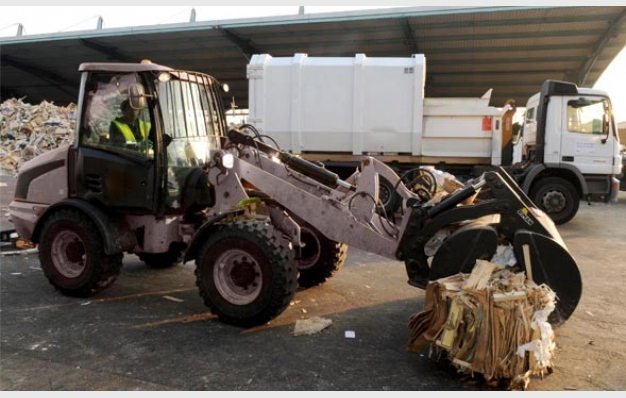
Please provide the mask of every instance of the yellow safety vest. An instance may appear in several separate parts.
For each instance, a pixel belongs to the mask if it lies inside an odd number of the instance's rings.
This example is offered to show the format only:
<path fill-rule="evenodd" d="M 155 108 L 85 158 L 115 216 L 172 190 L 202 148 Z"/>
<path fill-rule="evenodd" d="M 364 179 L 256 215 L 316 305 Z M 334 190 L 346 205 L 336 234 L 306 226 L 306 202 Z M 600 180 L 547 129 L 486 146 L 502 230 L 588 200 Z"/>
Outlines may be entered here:
<path fill-rule="evenodd" d="M 124 137 L 127 142 L 135 142 L 137 141 L 135 137 L 133 132 L 128 124 L 115 120 L 114 122 L 117 127 Z M 145 140 L 147 136 L 150 129 L 150 124 L 140 120 L 139 123 L 139 127 L 143 140 Z"/>

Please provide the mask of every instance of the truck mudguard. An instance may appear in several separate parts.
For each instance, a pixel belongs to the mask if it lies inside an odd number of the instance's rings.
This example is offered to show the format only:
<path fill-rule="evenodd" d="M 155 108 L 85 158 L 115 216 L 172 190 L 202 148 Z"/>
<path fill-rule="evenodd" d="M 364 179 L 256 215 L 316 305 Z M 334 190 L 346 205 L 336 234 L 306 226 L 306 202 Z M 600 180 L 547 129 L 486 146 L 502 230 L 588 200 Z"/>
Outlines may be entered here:
<path fill-rule="evenodd" d="M 567 164 L 550 166 L 549 164 L 535 163 L 529 167 L 521 183 L 521 187 L 524 192 L 529 192 L 534 182 L 539 175 L 546 170 L 553 169 L 563 169 L 572 173 L 577 179 L 583 196 L 588 195 L 588 189 L 586 181 L 584 177 L 576 167 L 568 165 Z"/>

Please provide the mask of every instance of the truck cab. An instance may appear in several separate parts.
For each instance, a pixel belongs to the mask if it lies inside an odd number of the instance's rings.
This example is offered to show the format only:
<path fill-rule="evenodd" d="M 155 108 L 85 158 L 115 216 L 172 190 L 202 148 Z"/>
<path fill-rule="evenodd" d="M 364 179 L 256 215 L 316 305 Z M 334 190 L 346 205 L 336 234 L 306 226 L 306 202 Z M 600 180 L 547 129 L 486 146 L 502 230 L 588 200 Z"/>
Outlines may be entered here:
<path fill-rule="evenodd" d="M 518 181 L 539 207 L 551 215 L 557 224 L 562 224 L 572 219 L 577 212 L 580 200 L 584 199 L 608 202 L 620 188 L 615 177 L 622 174 L 622 157 L 620 153 L 620 142 L 617 127 L 612 114 L 611 102 L 607 93 L 597 90 L 578 88 L 574 84 L 550 80 L 545 82 L 541 91 L 530 98 L 526 106 L 526 113 L 523 130 L 523 156 L 522 163 L 523 173 L 517 173 Z"/>

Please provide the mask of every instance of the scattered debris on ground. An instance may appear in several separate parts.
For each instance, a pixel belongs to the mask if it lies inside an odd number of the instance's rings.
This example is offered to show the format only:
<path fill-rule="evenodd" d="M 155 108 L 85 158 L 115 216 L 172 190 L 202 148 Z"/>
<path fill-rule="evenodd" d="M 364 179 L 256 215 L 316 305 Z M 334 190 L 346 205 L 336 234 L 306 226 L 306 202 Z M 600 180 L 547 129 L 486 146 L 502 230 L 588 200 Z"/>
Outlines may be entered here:
<path fill-rule="evenodd" d="M 449 359 L 460 374 L 475 376 L 481 374 L 487 383 L 507 384 L 510 389 L 525 389 L 533 376 L 541 377 L 552 372 L 552 361 L 556 347 L 555 336 L 547 318 L 555 309 L 555 293 L 545 285 L 539 286 L 527 279 L 524 272 L 517 273 L 508 268 L 486 261 L 478 261 L 471 275 L 460 274 L 431 283 L 427 288 L 424 310 L 411 317 L 409 324 L 412 333 L 406 350 L 419 353 L 428 348 L 431 357 Z"/>
<path fill-rule="evenodd" d="M 4 101 L 0 106 L 0 164 L 2 172 L 9 175 L 16 175 L 20 165 L 24 162 L 53 149 L 73 142 L 76 123 L 75 104 L 71 104 L 66 107 L 60 107 L 45 101 L 37 105 L 26 103 L 21 99 L 12 98 Z"/>
<path fill-rule="evenodd" d="M 174 297 L 167 295 L 162 297 L 163 299 L 176 303 L 183 303 L 184 301 L 184 300 Z"/>
<path fill-rule="evenodd" d="M 332 325 L 332 320 L 322 318 L 318 317 L 314 317 L 309 319 L 303 320 L 298 320 L 295 325 L 294 330 L 294 336 L 298 337 L 299 336 L 313 335 L 319 333 Z"/>

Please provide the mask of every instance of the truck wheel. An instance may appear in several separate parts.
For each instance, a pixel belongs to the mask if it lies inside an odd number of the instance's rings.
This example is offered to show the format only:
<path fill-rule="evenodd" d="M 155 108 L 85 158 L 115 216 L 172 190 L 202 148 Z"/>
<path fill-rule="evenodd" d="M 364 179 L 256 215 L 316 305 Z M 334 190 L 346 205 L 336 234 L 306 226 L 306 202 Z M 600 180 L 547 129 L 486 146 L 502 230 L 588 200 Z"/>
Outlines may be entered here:
<path fill-rule="evenodd" d="M 166 269 L 178 265 L 182 264 L 183 258 L 183 251 L 179 248 L 172 247 L 169 252 L 156 254 L 152 253 L 138 253 L 137 255 L 141 261 L 142 261 L 151 268 L 156 269 Z"/>
<path fill-rule="evenodd" d="M 537 182 L 535 186 L 532 188 L 530 196 L 533 201 L 539 208 L 550 216 L 556 225 L 562 225 L 572 220 L 578 211 L 580 203 L 578 192 L 572 184 L 566 180 L 556 177 L 548 177 Z"/>
<path fill-rule="evenodd" d="M 323 235 L 318 230 L 307 224 L 301 225 L 301 239 L 305 245 L 302 251 L 302 256 L 297 262 L 300 275 L 298 280 L 300 287 L 305 288 L 313 287 L 321 284 L 336 274 L 341 268 L 345 262 L 347 255 L 347 245 L 330 240 Z"/>
<path fill-rule="evenodd" d="M 401 197 L 397 193 L 394 188 L 393 184 L 383 177 L 381 175 L 379 178 L 379 198 L 381 202 L 387 216 L 392 219 L 394 214 L 399 210 L 401 203 Z"/>
<path fill-rule="evenodd" d="M 289 305 L 297 289 L 297 273 L 290 250 L 283 246 L 273 235 L 273 228 L 268 224 L 256 222 L 244 222 L 218 226 L 201 247 L 196 262 L 196 283 L 206 306 L 225 323 L 246 328 L 265 324 L 283 312 Z"/>
<path fill-rule="evenodd" d="M 75 297 L 89 297 L 105 289 L 113 284 L 119 275 L 122 264 L 123 254 L 105 255 L 101 236 L 95 225 L 90 219 L 80 212 L 75 210 L 61 210 L 51 215 L 43 227 L 39 247 L 39 258 L 43 272 L 53 286 L 64 295 Z"/>

